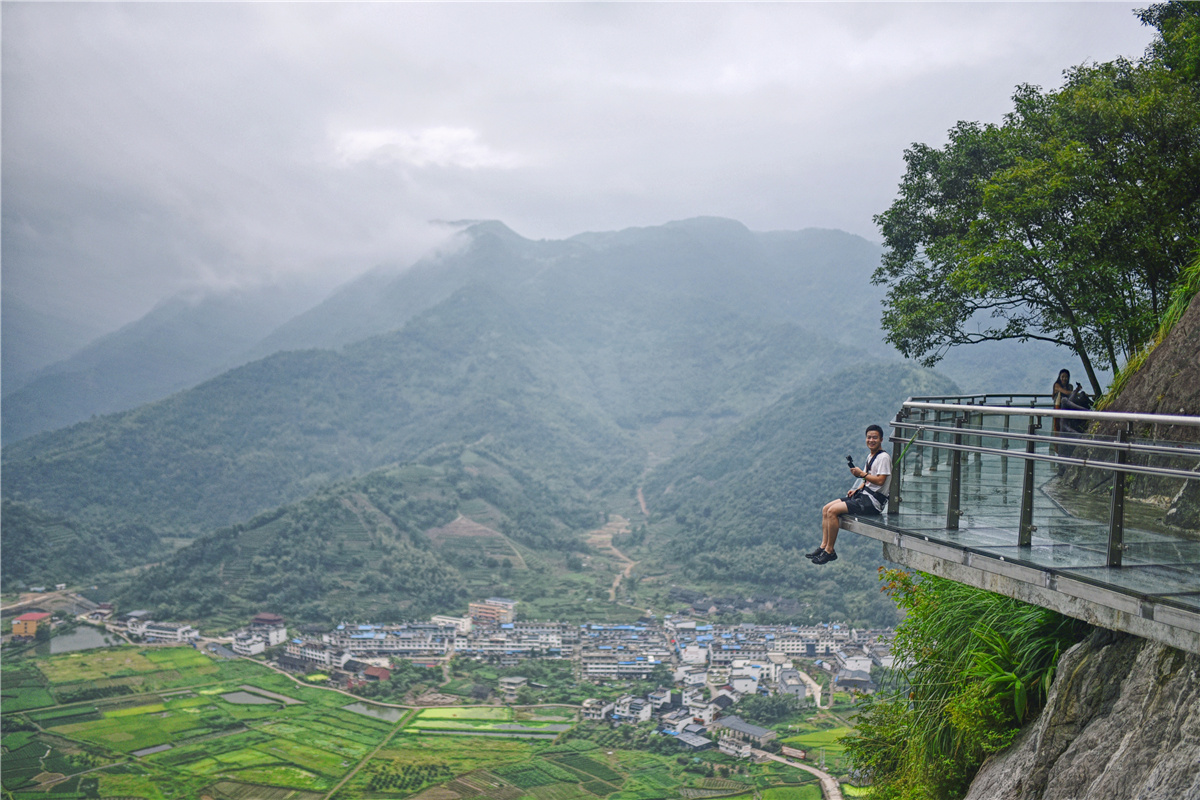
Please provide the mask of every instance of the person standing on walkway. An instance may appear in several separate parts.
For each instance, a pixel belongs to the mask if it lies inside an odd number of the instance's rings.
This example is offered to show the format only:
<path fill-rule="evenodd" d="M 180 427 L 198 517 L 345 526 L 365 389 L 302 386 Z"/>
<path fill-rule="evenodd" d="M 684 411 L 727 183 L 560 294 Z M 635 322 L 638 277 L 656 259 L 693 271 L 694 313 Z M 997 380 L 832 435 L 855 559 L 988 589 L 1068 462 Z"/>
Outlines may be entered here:
<path fill-rule="evenodd" d="M 1053 400 L 1053 405 L 1056 410 L 1062 408 L 1062 401 L 1070 396 L 1073 392 L 1073 388 L 1071 384 L 1070 373 L 1068 369 L 1061 369 L 1052 388 Z M 1052 435 L 1059 436 L 1061 429 L 1060 419 L 1056 417 L 1052 419 Z M 1057 452 L 1057 446 L 1051 445 L 1051 452 Z"/>
<path fill-rule="evenodd" d="M 849 456 L 850 473 L 863 482 L 849 491 L 846 497 L 833 500 L 825 505 L 822 512 L 822 542 L 819 548 L 806 555 L 815 564 L 822 565 L 838 559 L 834 549 L 839 530 L 839 517 L 847 513 L 866 516 L 881 515 L 887 503 L 892 467 L 890 455 L 882 449 L 883 431 L 879 425 L 871 425 L 866 430 L 866 442 L 869 454 L 865 469 L 854 466 Z"/>

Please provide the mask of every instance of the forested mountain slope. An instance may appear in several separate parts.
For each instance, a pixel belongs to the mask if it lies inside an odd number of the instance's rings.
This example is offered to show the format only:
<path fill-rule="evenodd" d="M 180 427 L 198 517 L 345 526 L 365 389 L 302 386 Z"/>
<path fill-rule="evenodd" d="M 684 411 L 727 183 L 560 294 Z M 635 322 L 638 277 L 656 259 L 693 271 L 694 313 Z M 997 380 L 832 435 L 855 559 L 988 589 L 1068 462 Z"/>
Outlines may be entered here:
<path fill-rule="evenodd" d="M 552 474 L 519 466 L 485 445 L 439 447 L 417 463 L 383 468 L 356 479 L 325 487 L 303 500 L 202 537 L 158 566 L 140 574 L 122 595 L 123 604 L 150 607 L 165 617 L 202 619 L 208 627 L 232 623 L 258 609 L 273 609 L 303 620 L 330 620 L 350 618 L 407 619 L 466 607 L 469 585 L 517 579 L 536 570 L 537 580 L 546 585 L 566 553 L 584 549 L 574 532 L 599 522 L 590 499 Z M 467 514 L 476 522 L 466 529 L 440 530 Z"/>
<path fill-rule="evenodd" d="M 828 500 L 842 496 L 854 484 L 843 459 L 849 453 L 859 465 L 865 462 L 865 427 L 879 423 L 890 436 L 888 424 L 903 400 L 910 396 L 955 393 L 956 387 L 948 379 L 928 370 L 897 364 L 865 362 L 806 383 L 761 413 L 721 433 L 653 470 L 644 481 L 643 494 L 650 512 L 650 528 L 643 551 L 646 557 L 699 585 L 715 588 L 736 586 L 767 593 L 789 590 L 812 599 L 816 619 L 870 620 L 881 625 L 895 609 L 879 592 L 876 571 L 883 562 L 877 544 L 846 535 L 837 542 L 840 559 L 833 569 L 816 568 L 802 556 L 820 543 L 820 509 Z"/>
<path fill-rule="evenodd" d="M 705 239 L 712 223 L 704 221 L 671 229 L 668 240 L 645 251 L 627 244 L 599 249 L 584 242 L 533 243 L 490 225 L 480 226 L 460 255 L 487 274 L 408 322 L 402 329 L 333 350 L 286 352 L 249 364 L 160 402 L 19 442 L 4 448 L 4 496 L 39 502 L 45 510 L 90 521 L 139 520 L 165 531 L 193 533 L 236 522 L 308 494 L 323 485 L 388 463 L 407 461 L 442 443 L 488 439 L 518 457 L 551 468 L 580 486 L 621 485 L 642 469 L 646 455 L 633 433 L 667 418 L 686 420 L 684 427 L 698 432 L 755 411 L 852 352 L 796 325 L 763 315 L 754 299 L 784 292 L 785 271 L 762 267 L 762 285 L 733 292 L 730 287 L 759 285 L 757 264 L 733 256 L 753 252 L 753 236 L 734 236 L 736 248 L 713 256 Z M 795 267 L 797 296 L 810 292 L 801 264 Z M 866 263 L 845 271 L 868 271 Z M 693 246 L 677 253 L 681 240 Z"/>

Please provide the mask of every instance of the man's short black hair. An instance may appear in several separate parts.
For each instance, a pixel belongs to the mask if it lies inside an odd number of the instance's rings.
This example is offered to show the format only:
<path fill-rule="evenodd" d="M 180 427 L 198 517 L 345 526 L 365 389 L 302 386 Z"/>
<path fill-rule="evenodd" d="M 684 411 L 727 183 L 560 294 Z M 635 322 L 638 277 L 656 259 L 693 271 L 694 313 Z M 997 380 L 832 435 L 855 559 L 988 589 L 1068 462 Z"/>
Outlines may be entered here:
<path fill-rule="evenodd" d="M 866 435 L 873 431 L 878 432 L 882 440 L 883 436 L 883 432 L 882 428 L 878 425 L 872 425 L 866 427 Z"/>

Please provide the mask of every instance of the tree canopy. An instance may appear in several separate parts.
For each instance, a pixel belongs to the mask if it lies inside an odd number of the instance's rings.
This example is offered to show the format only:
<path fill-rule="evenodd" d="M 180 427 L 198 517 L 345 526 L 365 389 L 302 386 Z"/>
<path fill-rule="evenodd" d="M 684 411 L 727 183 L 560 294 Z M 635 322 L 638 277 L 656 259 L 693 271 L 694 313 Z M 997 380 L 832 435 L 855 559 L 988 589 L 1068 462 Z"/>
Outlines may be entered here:
<path fill-rule="evenodd" d="M 904 354 L 932 367 L 951 346 L 1001 339 L 1042 340 L 1068 347 L 1079 355 L 1095 393 L 1102 392 L 1096 370 L 1117 367 L 1145 345 L 1170 297 L 1170 287 L 1196 250 L 1200 219 L 1200 3 L 1166 3 L 1138 13 L 1160 32 L 1142 60 L 1081 65 L 1067 71 L 1063 87 L 1049 92 L 1028 84 L 1016 88 L 1013 109 L 1000 125 L 959 122 L 942 148 L 916 143 L 904 155 L 907 166 L 895 203 L 876 218 L 888 247 L 872 282 L 888 286 L 883 322 L 889 340 Z"/>

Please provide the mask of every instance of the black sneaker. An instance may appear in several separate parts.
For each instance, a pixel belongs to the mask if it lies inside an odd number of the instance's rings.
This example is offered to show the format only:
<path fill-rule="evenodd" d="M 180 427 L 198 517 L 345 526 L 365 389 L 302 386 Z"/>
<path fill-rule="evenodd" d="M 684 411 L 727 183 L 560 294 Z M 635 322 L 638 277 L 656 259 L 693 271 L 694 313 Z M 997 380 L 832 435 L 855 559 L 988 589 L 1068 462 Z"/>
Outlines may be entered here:
<path fill-rule="evenodd" d="M 837 554 L 824 551 L 819 555 L 812 559 L 814 564 L 822 565 L 838 559 Z"/>
<path fill-rule="evenodd" d="M 805 554 L 805 557 L 811 560 L 816 558 L 824 552 L 823 547 L 819 547 L 810 553 Z"/>

